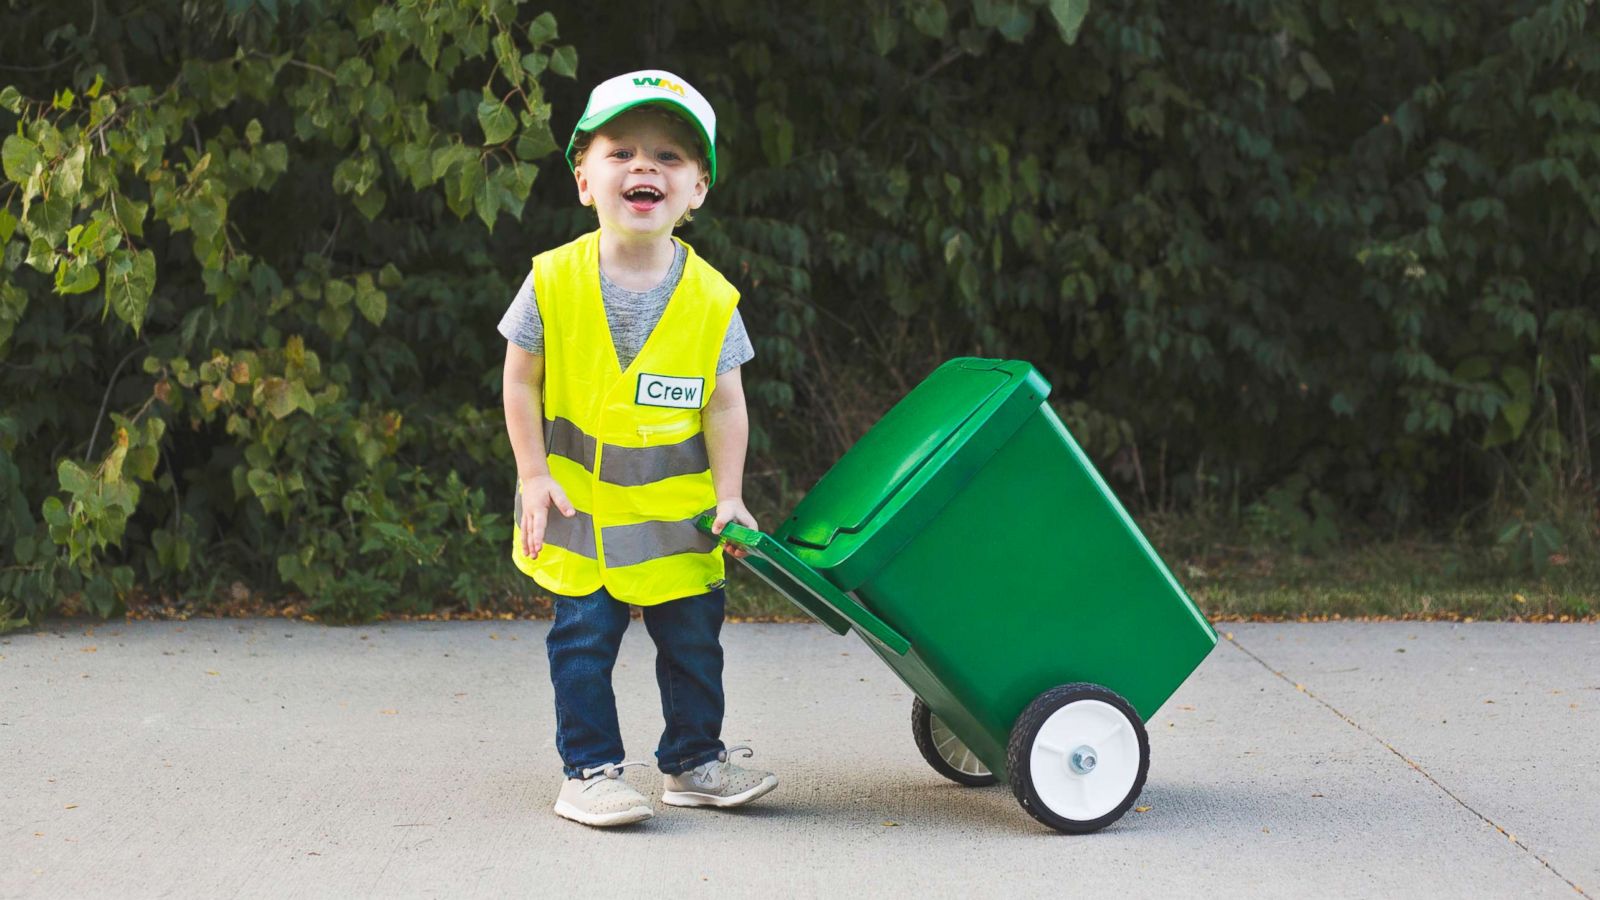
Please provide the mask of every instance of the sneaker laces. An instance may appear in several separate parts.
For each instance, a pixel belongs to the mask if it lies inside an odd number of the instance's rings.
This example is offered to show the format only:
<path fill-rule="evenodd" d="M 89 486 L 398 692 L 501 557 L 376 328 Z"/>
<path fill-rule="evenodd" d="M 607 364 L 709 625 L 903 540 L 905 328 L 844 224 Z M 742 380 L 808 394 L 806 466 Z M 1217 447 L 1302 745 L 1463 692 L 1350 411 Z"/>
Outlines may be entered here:
<path fill-rule="evenodd" d="M 582 780 L 587 782 L 597 773 L 603 773 L 606 779 L 619 779 L 624 768 L 635 766 L 647 766 L 645 761 L 623 761 L 618 763 L 607 764 L 582 770 Z"/>
<path fill-rule="evenodd" d="M 728 763 L 732 754 L 741 751 L 746 758 L 753 756 L 753 751 L 748 745 L 738 745 L 718 751 L 716 759 L 694 767 L 693 771 L 704 774 L 708 773 L 719 764 Z"/>

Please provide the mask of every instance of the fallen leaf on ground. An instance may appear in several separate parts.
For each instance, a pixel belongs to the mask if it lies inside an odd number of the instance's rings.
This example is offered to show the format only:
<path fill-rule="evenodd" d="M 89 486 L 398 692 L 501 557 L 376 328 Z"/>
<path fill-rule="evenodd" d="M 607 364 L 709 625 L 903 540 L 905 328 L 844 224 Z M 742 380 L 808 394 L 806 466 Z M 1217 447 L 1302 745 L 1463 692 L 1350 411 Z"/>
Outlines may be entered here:
<path fill-rule="evenodd" d="M 65 809 L 73 809 L 77 808 L 78 804 L 69 804 L 65 806 Z"/>
<path fill-rule="evenodd" d="M 87 646 L 89 647 L 80 648 L 80 652 L 88 653 L 92 653 L 97 652 L 97 646 Z"/>
<path fill-rule="evenodd" d="M 1136 806 L 1133 810 L 1137 813 L 1143 813 L 1149 811 L 1152 807 L 1148 805 L 1142 806 Z"/>
<path fill-rule="evenodd" d="M 207 670 L 205 674 L 212 676 L 217 676 L 221 673 L 215 670 Z"/>
<path fill-rule="evenodd" d="M 388 715 L 397 715 L 398 711 L 397 709 L 383 709 L 385 710 L 380 710 L 381 714 Z"/>
<path fill-rule="evenodd" d="M 886 827 L 898 827 L 899 823 L 891 821 L 883 821 L 882 825 Z"/>

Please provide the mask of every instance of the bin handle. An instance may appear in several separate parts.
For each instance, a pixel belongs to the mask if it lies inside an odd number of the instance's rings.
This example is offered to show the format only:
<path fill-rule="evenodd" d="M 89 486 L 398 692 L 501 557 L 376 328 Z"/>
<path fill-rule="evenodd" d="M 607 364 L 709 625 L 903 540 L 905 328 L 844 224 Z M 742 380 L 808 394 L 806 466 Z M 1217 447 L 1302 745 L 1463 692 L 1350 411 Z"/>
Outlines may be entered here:
<path fill-rule="evenodd" d="M 729 521 L 720 536 L 711 533 L 714 515 L 706 512 L 695 523 L 700 530 L 719 539 L 719 543 L 730 543 L 751 551 L 751 557 L 740 561 L 771 583 L 798 605 L 837 633 L 844 634 L 843 624 L 854 626 L 859 633 L 898 655 L 907 654 L 911 642 L 825 578 L 776 539 L 759 531 Z M 784 575 L 789 584 L 802 590 L 822 606 L 818 609 L 775 582 L 763 568 L 751 563 L 749 559 L 757 559 Z"/>

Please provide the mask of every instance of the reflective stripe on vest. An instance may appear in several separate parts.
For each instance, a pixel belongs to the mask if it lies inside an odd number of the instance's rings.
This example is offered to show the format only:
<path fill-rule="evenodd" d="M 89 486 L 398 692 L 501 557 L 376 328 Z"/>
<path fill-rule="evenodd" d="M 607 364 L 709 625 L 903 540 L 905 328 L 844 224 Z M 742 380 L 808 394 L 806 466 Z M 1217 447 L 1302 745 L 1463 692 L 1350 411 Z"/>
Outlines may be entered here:
<path fill-rule="evenodd" d="M 603 529 L 602 536 L 606 565 L 612 567 L 635 565 L 649 560 L 680 553 L 705 553 L 715 550 L 716 542 L 693 525 L 696 517 L 676 521 L 651 521 L 629 525 L 612 526 Z"/>
<path fill-rule="evenodd" d="M 709 471 L 709 459 L 702 431 L 678 443 L 636 448 L 613 445 L 606 445 L 600 480 L 620 486 L 640 486 L 678 475 L 696 474 Z M 570 459 L 592 473 L 597 439 L 585 433 L 568 419 L 558 417 L 546 423 L 546 444 L 548 454 Z"/>
<path fill-rule="evenodd" d="M 595 559 L 595 533 L 592 515 L 576 508 L 573 517 L 568 517 L 552 506 L 548 512 L 543 540 L 544 544 L 556 546 L 568 551 L 591 559 Z M 522 494 L 519 483 L 514 506 L 515 522 L 520 523 L 522 516 Z M 520 544 L 520 532 L 517 539 Z"/>
<path fill-rule="evenodd" d="M 572 460 L 592 473 L 595 454 L 596 440 L 585 433 L 568 419 L 557 417 L 546 423 L 545 438 L 547 453 Z"/>

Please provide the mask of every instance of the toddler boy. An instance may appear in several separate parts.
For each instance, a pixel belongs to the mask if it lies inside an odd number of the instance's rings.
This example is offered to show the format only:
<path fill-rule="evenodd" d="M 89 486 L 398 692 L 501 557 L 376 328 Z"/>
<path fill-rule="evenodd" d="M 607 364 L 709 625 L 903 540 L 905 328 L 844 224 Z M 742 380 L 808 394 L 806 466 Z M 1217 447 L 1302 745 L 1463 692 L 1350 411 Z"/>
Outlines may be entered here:
<path fill-rule="evenodd" d="M 777 776 L 739 767 L 720 739 L 724 702 L 719 634 L 725 608 L 724 561 L 714 540 L 696 529 L 694 519 L 713 510 L 717 534 L 730 521 L 757 528 L 741 497 L 748 424 L 738 367 L 755 355 L 736 309 L 738 291 L 672 232 L 701 206 L 716 177 L 715 114 L 699 92 L 669 71 L 644 70 L 612 78 L 595 87 L 566 151 L 581 203 L 596 209 L 599 229 L 535 257 L 523 287 L 498 327 L 508 341 L 504 373 L 505 417 L 519 472 L 512 556 L 520 569 L 555 596 L 555 620 L 546 640 L 556 705 L 557 745 L 566 777 L 554 807 L 557 814 L 593 826 L 623 825 L 651 817 L 651 805 L 622 776 L 625 768 L 646 763 L 625 761 L 610 677 L 632 605 L 638 606 L 657 649 L 656 671 L 665 725 L 655 757 L 664 777 L 663 803 L 676 806 L 738 806 L 773 790 Z"/>

